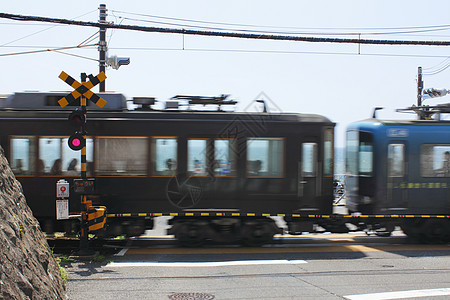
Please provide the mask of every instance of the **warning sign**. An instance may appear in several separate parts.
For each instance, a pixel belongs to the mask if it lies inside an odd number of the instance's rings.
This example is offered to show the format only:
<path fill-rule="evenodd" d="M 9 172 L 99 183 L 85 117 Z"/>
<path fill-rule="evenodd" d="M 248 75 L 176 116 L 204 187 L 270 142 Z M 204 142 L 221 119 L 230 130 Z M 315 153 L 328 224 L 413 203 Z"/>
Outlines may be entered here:
<path fill-rule="evenodd" d="M 56 212 L 57 220 L 60 220 L 69 219 L 69 201 L 67 200 L 56 200 Z"/>
<path fill-rule="evenodd" d="M 57 182 L 57 198 L 68 198 L 69 196 L 69 183 L 66 181 L 62 179 Z"/>

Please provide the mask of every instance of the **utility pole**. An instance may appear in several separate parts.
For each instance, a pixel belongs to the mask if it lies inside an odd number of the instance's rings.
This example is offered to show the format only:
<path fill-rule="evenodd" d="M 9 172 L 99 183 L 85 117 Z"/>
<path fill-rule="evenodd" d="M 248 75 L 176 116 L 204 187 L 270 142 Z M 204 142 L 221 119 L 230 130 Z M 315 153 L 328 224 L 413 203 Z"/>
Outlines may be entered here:
<path fill-rule="evenodd" d="M 420 67 L 418 67 L 418 71 L 417 88 L 418 88 L 417 93 L 417 106 L 420 107 L 422 106 L 422 93 L 423 87 L 422 72 L 422 68 Z M 422 112 L 419 108 L 418 115 L 420 120 L 424 119 L 424 117 Z"/>
<path fill-rule="evenodd" d="M 99 53 L 99 73 L 104 72 L 106 75 L 106 55 L 107 51 L 106 32 L 106 27 L 100 27 L 99 41 L 99 45 L 98 49 Z M 100 4 L 99 11 L 99 23 L 102 24 L 107 24 L 106 19 L 107 13 L 106 4 Z M 99 92 L 105 92 L 106 88 L 105 81 L 99 83 Z"/>

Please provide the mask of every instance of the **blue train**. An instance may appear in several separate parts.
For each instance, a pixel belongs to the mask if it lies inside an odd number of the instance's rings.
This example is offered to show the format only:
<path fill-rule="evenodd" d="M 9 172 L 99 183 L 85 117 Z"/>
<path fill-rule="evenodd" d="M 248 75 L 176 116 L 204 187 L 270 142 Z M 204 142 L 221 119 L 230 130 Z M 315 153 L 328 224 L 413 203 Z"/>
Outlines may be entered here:
<path fill-rule="evenodd" d="M 363 214 L 390 216 L 383 219 L 382 226 L 387 232 L 392 230 L 395 225 L 399 225 L 406 234 L 424 241 L 449 241 L 450 229 L 449 215 L 450 211 L 450 121 L 443 121 L 438 119 L 399 121 L 384 121 L 373 118 L 367 120 L 356 122 L 350 125 L 347 130 L 346 151 L 346 203 L 350 213 L 359 212 Z"/>

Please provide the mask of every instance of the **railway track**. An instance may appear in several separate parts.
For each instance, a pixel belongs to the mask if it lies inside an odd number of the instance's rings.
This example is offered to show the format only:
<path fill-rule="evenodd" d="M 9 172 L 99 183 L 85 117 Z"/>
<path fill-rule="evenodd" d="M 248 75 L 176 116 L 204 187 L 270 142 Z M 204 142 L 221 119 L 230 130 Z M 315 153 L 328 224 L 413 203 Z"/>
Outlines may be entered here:
<path fill-rule="evenodd" d="M 276 235 L 272 243 L 259 247 L 255 247 L 252 249 L 265 248 L 288 248 L 292 247 L 299 248 L 318 247 L 322 247 L 325 251 L 327 247 L 361 245 L 409 245 L 417 243 L 400 232 L 396 232 L 392 236 L 388 237 L 369 236 L 363 232 L 346 234 L 307 234 L 298 236 L 284 235 Z M 89 241 L 89 249 L 93 250 L 103 255 L 114 255 L 124 249 L 158 249 L 162 251 L 172 249 L 183 249 L 173 236 L 143 236 L 126 239 L 107 239 L 103 240 L 97 239 L 93 239 Z M 59 254 L 70 255 L 79 249 L 80 241 L 76 238 L 49 238 L 48 242 L 53 252 Z M 195 249 L 213 249 L 222 248 L 249 249 L 238 244 L 219 244 L 211 242 Z"/>

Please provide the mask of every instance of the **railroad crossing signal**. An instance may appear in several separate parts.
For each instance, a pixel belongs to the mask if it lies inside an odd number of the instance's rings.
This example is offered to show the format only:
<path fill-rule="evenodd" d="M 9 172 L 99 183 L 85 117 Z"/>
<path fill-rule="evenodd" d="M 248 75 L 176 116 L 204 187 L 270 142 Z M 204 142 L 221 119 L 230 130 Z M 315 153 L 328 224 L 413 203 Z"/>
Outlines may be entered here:
<path fill-rule="evenodd" d="M 72 77 L 63 71 L 58 77 L 75 89 L 73 92 L 62 98 L 58 102 L 61 107 L 64 107 L 75 102 L 80 96 L 83 96 L 90 100 L 94 103 L 101 108 L 103 108 L 107 102 L 103 99 L 94 93 L 89 89 L 93 88 L 93 87 L 106 79 L 106 76 L 104 72 L 102 72 L 96 76 L 90 76 L 90 81 L 81 83 L 76 80 Z"/>
<path fill-rule="evenodd" d="M 88 231 L 94 232 L 104 228 L 106 220 L 106 207 L 102 206 L 96 207 L 92 207 L 92 201 L 87 200 L 87 194 L 93 190 L 94 186 L 94 179 L 87 179 L 86 164 L 87 166 L 86 155 L 86 136 L 87 132 L 86 127 L 86 99 L 90 100 L 102 109 L 107 102 L 90 90 L 93 87 L 106 79 L 106 74 L 102 72 L 96 76 L 89 75 L 89 81 L 86 82 L 86 73 L 81 73 L 81 83 L 76 80 L 63 71 L 58 77 L 76 90 L 57 101 L 62 108 L 68 105 L 76 105 L 76 99 L 80 98 L 80 107 L 75 108 L 68 117 L 69 122 L 78 128 L 75 133 L 70 136 L 68 143 L 71 149 L 76 151 L 81 150 L 81 180 L 74 180 L 75 185 L 79 185 L 84 189 L 81 189 L 81 203 L 84 208 L 82 211 L 80 243 L 80 253 L 88 252 Z"/>

